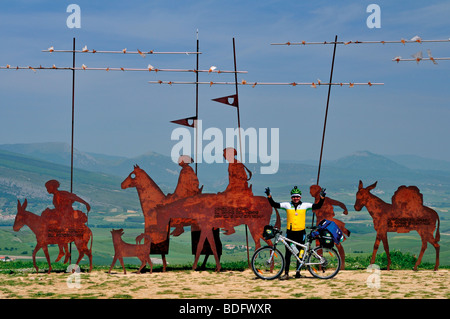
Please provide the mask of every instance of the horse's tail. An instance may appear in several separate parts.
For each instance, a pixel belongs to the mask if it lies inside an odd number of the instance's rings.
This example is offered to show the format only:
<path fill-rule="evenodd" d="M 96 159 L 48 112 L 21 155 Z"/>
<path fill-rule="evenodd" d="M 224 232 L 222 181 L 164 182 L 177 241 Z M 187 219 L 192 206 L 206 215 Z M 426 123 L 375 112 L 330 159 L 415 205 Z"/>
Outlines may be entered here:
<path fill-rule="evenodd" d="M 88 228 L 90 232 L 90 236 L 91 242 L 89 250 L 92 254 L 93 239 L 93 234 L 92 230 Z"/>
<path fill-rule="evenodd" d="M 437 218 L 438 223 L 435 237 L 435 241 L 438 242 L 440 241 L 440 230 L 439 232 L 440 224 L 440 219 L 438 214 L 436 212 Z"/>

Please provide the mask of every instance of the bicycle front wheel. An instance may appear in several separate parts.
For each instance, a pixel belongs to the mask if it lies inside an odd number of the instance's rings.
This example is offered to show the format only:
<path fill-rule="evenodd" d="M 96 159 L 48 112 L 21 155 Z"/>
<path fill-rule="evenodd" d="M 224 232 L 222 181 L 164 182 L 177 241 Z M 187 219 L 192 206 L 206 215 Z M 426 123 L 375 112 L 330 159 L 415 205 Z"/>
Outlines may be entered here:
<path fill-rule="evenodd" d="M 253 272 L 261 279 L 270 280 L 274 279 L 280 276 L 284 269 L 285 263 L 284 257 L 280 251 L 274 247 L 266 246 L 260 248 L 256 250 L 252 258 L 251 264 Z"/>
<path fill-rule="evenodd" d="M 341 265 L 341 260 L 339 255 L 337 251 L 333 248 L 315 247 L 311 252 L 308 258 L 307 263 L 309 272 L 315 277 L 323 279 L 329 279 L 335 276 L 339 272 Z"/>

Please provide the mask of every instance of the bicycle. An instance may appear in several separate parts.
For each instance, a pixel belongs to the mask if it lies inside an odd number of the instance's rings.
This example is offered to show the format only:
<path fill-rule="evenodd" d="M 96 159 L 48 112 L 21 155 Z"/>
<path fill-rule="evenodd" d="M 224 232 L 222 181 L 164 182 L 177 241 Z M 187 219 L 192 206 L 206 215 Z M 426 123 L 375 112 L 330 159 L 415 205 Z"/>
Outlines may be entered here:
<path fill-rule="evenodd" d="M 274 239 L 272 246 L 265 246 L 260 248 L 253 254 L 251 263 L 252 269 L 256 276 L 262 279 L 271 280 L 278 278 L 284 270 L 286 261 L 282 253 L 276 246 L 279 242 L 283 243 L 285 247 L 291 251 L 292 255 L 296 258 L 299 263 L 297 270 L 298 272 L 303 267 L 307 267 L 309 271 L 314 277 L 324 279 L 329 279 L 337 275 L 341 266 L 341 259 L 337 251 L 333 248 L 334 244 L 331 240 L 331 244 L 325 244 L 320 235 L 314 237 L 313 232 L 318 227 L 306 227 L 312 231 L 307 236 L 307 240 L 305 244 L 298 243 L 282 235 L 282 231 L 269 225 L 264 228 L 265 239 Z M 315 240 L 319 240 L 320 245 L 313 248 L 311 243 Z M 296 246 L 300 247 L 300 253 L 296 247 Z"/>

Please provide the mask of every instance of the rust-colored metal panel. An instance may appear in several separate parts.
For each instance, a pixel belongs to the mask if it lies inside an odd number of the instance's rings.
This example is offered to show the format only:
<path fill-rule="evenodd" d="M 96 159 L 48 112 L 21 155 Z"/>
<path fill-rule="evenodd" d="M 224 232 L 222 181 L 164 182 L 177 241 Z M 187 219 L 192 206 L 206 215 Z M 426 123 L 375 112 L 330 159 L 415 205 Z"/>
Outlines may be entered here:
<path fill-rule="evenodd" d="M 436 251 L 436 258 L 434 270 L 438 270 L 439 264 L 439 253 L 440 247 L 438 243 L 440 240 L 440 220 L 436 211 L 423 205 L 423 196 L 420 191 L 416 186 L 400 186 L 392 197 L 392 204 L 387 203 L 378 197 L 369 192 L 376 187 L 377 182 L 364 188 L 360 180 L 354 206 L 355 210 L 359 211 L 365 206 L 373 219 L 374 227 L 377 233 L 376 239 L 371 260 L 372 265 L 375 261 L 376 254 L 381 240 L 387 255 L 388 264 L 387 268 L 389 271 L 391 262 L 390 258 L 387 232 L 406 233 L 413 230 L 417 231 L 421 237 L 422 241 L 421 251 L 414 267 L 415 271 L 420 264 L 428 242 L 434 246 Z"/>
<path fill-rule="evenodd" d="M 340 220 L 335 218 L 335 215 L 333 206 L 337 206 L 343 209 L 343 214 L 347 216 L 348 211 L 344 203 L 328 197 L 325 197 L 324 201 L 321 208 L 317 210 L 313 210 L 317 218 L 316 221 L 317 226 L 321 220 L 325 219 L 334 221 L 342 231 L 346 237 L 349 237 L 351 232 L 345 227 L 345 223 Z M 317 203 L 320 199 L 320 193 L 322 189 L 319 185 L 311 185 L 310 188 L 310 193 Z M 345 252 L 343 247 L 341 243 L 336 246 L 340 255 L 342 263 L 341 264 L 341 269 L 344 270 L 345 268 Z"/>
<path fill-rule="evenodd" d="M 123 260 L 124 257 L 137 257 L 141 262 L 141 266 L 137 272 L 139 275 L 141 271 L 147 263 L 150 265 L 150 272 L 152 272 L 153 266 L 150 257 L 150 236 L 144 233 L 140 235 L 136 238 L 136 244 L 130 244 L 123 241 L 122 236 L 124 233 L 123 229 L 116 230 L 114 228 L 111 232 L 115 252 L 113 260 L 108 273 L 110 273 L 118 258 L 120 262 L 125 275 L 126 271 Z M 144 239 L 144 243 L 140 245 L 141 239 Z"/>
<path fill-rule="evenodd" d="M 215 258 L 217 270 L 220 270 L 218 243 L 214 240 L 213 229 L 224 229 L 226 235 L 234 233 L 234 227 L 243 224 L 247 225 L 254 240 L 256 248 L 260 247 L 264 226 L 270 223 L 272 208 L 265 197 L 253 195 L 251 188 L 248 184 L 251 174 L 245 166 L 234 158 L 237 150 L 231 149 L 224 149 L 224 157 L 229 161 L 229 184 L 225 191 L 217 194 L 203 194 L 194 171 L 189 165 L 193 160 L 185 156 L 180 157 L 179 164 L 182 168 L 175 192 L 166 196 L 148 174 L 137 165 L 127 178 L 122 183 L 122 188 L 135 187 L 138 193 L 145 220 L 145 233 L 151 237 L 152 243 L 158 243 L 167 240 L 167 235 L 170 228 L 175 227 L 171 235 L 176 236 L 182 233 L 184 226 L 191 226 L 200 232 L 193 269 L 195 269 L 206 240 L 210 243 L 211 251 Z M 165 260 L 163 255 L 163 264 Z"/>
<path fill-rule="evenodd" d="M 86 224 L 87 220 L 87 216 L 81 211 L 73 209 L 72 204 L 75 202 L 83 203 L 89 212 L 90 208 L 88 203 L 74 194 L 66 191 L 59 191 L 59 182 L 55 180 L 51 180 L 46 183 L 47 191 L 54 196 L 53 199 L 54 209 L 46 208 L 40 216 L 26 210 L 27 204 L 27 200 L 22 204 L 18 200 L 17 213 L 13 227 L 14 231 L 19 231 L 22 227 L 26 225 L 32 230 L 36 237 L 37 243 L 32 255 L 34 267 L 38 271 L 35 259 L 36 253 L 42 248 L 45 254 L 49 267 L 48 274 L 52 269 L 47 246 L 50 244 L 57 244 L 60 250 L 56 262 L 65 256 L 64 264 L 70 259 L 70 253 L 68 247 L 69 243 L 74 242 L 79 252 L 79 256 L 76 264 L 77 266 L 85 254 L 89 257 L 90 267 L 89 271 L 92 271 L 92 248 L 93 236 L 92 232 Z M 90 247 L 87 246 L 91 240 Z"/>

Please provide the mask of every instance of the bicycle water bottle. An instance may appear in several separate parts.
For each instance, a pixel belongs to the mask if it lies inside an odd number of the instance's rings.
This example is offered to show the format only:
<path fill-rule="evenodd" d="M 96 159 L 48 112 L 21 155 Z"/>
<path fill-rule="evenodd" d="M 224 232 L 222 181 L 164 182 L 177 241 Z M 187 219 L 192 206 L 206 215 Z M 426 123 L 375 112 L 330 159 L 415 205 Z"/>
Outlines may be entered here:
<path fill-rule="evenodd" d="M 296 256 L 299 252 L 299 251 L 296 246 L 295 244 L 291 243 L 290 246 L 293 251 L 293 252 Z"/>
<path fill-rule="evenodd" d="M 299 258 L 303 258 L 304 250 L 305 249 L 301 249 L 299 254 Z"/>

